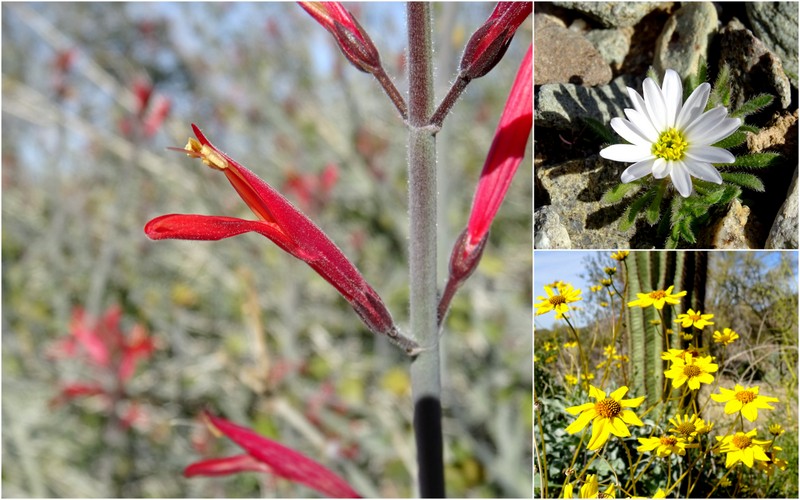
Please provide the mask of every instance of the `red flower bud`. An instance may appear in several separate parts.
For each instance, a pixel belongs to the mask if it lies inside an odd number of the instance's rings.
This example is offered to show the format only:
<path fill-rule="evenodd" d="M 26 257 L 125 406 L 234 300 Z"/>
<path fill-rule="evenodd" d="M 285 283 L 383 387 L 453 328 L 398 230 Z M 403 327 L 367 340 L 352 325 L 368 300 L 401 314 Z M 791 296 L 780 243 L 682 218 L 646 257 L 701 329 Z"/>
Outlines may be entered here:
<path fill-rule="evenodd" d="M 462 76 L 468 79 L 478 78 L 488 73 L 502 58 L 516 31 L 521 24 L 532 12 L 532 2 L 499 2 L 488 19 L 473 34 L 466 46 L 460 64 L 460 69 Z"/>
<path fill-rule="evenodd" d="M 333 35 L 340 49 L 347 59 L 359 70 L 369 73 L 374 73 L 382 66 L 377 49 L 372 41 L 353 15 L 338 2 L 299 2 L 300 6 L 310 14 L 313 18 Z"/>

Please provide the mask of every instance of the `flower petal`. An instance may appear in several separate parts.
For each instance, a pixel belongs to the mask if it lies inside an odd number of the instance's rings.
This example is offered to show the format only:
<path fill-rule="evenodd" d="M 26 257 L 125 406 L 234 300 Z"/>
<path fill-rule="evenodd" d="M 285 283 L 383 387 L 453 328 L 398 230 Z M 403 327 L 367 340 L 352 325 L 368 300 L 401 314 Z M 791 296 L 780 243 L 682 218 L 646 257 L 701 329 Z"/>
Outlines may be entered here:
<path fill-rule="evenodd" d="M 722 178 L 718 170 L 709 163 L 697 161 L 688 161 L 686 162 L 680 162 L 688 171 L 693 176 L 702 180 L 718 184 L 723 182 Z"/>
<path fill-rule="evenodd" d="M 663 94 L 654 80 L 650 78 L 646 78 L 643 84 L 643 90 L 645 105 L 654 127 L 658 130 L 664 130 L 668 127 L 667 116 L 667 109 Z"/>
<path fill-rule="evenodd" d="M 650 147 L 651 142 L 641 130 L 633 123 L 627 120 L 615 116 L 610 122 L 611 127 L 624 139 L 635 145 L 646 147 Z"/>
<path fill-rule="evenodd" d="M 676 120 L 676 128 L 683 130 L 701 115 L 705 108 L 710 92 L 710 84 L 706 83 L 702 83 L 697 87 L 687 99 L 682 108 Z"/>
<path fill-rule="evenodd" d="M 658 179 L 662 179 L 671 173 L 672 167 L 672 162 L 669 162 L 662 158 L 659 157 L 655 159 L 652 171 L 654 178 Z"/>
<path fill-rule="evenodd" d="M 624 422 L 621 418 L 614 418 L 610 419 L 608 424 L 607 424 L 611 433 L 618 437 L 627 437 L 631 436 L 630 432 Z"/>
<path fill-rule="evenodd" d="M 734 155 L 727 150 L 722 148 L 710 146 L 696 145 L 691 145 L 686 151 L 686 156 L 687 156 L 698 161 L 709 163 L 731 163 L 735 161 Z"/>
<path fill-rule="evenodd" d="M 600 151 L 600 156 L 610 160 L 622 162 L 638 162 L 652 156 L 649 148 L 637 145 L 627 144 L 616 144 L 605 148 Z"/>
<path fill-rule="evenodd" d="M 597 414 L 595 410 L 590 410 L 584 412 L 573 422 L 566 428 L 566 433 L 573 434 L 578 432 L 585 428 L 592 420 Z"/>
<path fill-rule="evenodd" d="M 678 165 L 674 164 L 673 165 L 670 175 L 674 185 L 679 194 L 685 198 L 691 195 L 693 187 L 691 180 L 691 177 L 687 169 Z"/>
<path fill-rule="evenodd" d="M 666 107 L 667 126 L 674 127 L 678 113 L 681 109 L 682 101 L 682 85 L 680 77 L 677 72 L 671 69 L 667 69 L 662 83 L 662 92 Z"/>
<path fill-rule="evenodd" d="M 183 473 L 184 477 L 205 476 L 209 477 L 230 475 L 235 473 L 252 471 L 257 472 L 272 473 L 272 469 L 266 464 L 257 460 L 250 455 L 246 454 L 222 458 L 205 460 L 193 463 L 186 467 Z"/>
<path fill-rule="evenodd" d="M 652 173 L 652 167 L 656 157 L 652 157 L 633 164 L 628 167 L 621 175 L 621 182 L 626 183 L 631 182 Z"/>
<path fill-rule="evenodd" d="M 742 121 L 738 118 L 727 118 L 727 110 L 723 107 L 719 106 L 702 114 L 698 119 L 687 125 L 684 134 L 689 144 L 696 145 L 710 145 L 730 135 L 738 129 Z"/>

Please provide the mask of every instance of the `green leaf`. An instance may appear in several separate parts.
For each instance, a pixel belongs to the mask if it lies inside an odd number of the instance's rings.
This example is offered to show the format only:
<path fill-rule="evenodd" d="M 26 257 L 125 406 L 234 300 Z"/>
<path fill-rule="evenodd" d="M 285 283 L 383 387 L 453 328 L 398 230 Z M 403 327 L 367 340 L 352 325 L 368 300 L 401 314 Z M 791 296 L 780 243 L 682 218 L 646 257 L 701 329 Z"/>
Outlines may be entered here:
<path fill-rule="evenodd" d="M 724 195 L 720 201 L 720 204 L 726 204 L 735 199 L 740 197 L 741 193 L 741 188 L 735 185 L 730 185 L 730 184 L 726 186 Z"/>
<path fill-rule="evenodd" d="M 583 119 L 587 127 L 600 138 L 604 142 L 610 143 L 615 141 L 614 134 L 601 122 L 589 117 Z"/>
<path fill-rule="evenodd" d="M 759 111 L 772 103 L 774 96 L 767 94 L 760 94 L 745 102 L 737 109 L 731 113 L 730 117 L 744 117 L 750 115 Z"/>
<path fill-rule="evenodd" d="M 665 248 L 668 249 L 676 249 L 678 246 L 678 239 L 673 237 L 671 233 L 670 235 L 665 242 Z"/>
<path fill-rule="evenodd" d="M 715 189 L 710 190 L 706 195 L 702 197 L 702 201 L 708 206 L 700 213 L 707 213 L 708 209 L 712 206 L 718 203 L 723 197 L 725 193 L 725 186 L 719 186 Z"/>
<path fill-rule="evenodd" d="M 611 204 L 616 203 L 623 199 L 627 194 L 635 189 L 637 190 L 641 188 L 643 184 L 636 182 L 632 182 L 630 183 L 621 183 L 608 190 L 602 197 L 601 202 L 605 204 Z"/>
<path fill-rule="evenodd" d="M 709 101 L 706 107 L 707 110 L 721 105 L 729 108 L 731 90 L 729 81 L 730 77 L 730 73 L 728 65 L 724 64 L 720 70 L 711 92 Z"/>
<path fill-rule="evenodd" d="M 648 196 L 652 193 L 652 201 L 646 211 L 646 220 L 651 225 L 655 225 L 659 220 L 661 216 L 661 204 L 666 188 L 666 180 L 662 180 L 648 192 Z"/>
<path fill-rule="evenodd" d="M 705 58 L 701 57 L 698 63 L 698 67 L 697 71 L 687 77 L 685 84 L 684 93 L 684 102 L 692 92 L 702 83 L 706 81 L 707 75 L 707 66 Z"/>
<path fill-rule="evenodd" d="M 746 124 L 741 124 L 738 130 L 738 131 L 743 132 L 750 132 L 754 134 L 758 134 L 761 130 L 760 128 L 755 126 Z"/>
<path fill-rule="evenodd" d="M 753 169 L 758 169 L 771 166 L 780 156 L 778 153 L 766 152 L 761 153 L 755 153 L 737 156 L 733 163 L 723 165 L 726 167 L 741 167 Z"/>
<path fill-rule="evenodd" d="M 661 80 L 659 76 L 656 72 L 654 68 L 650 66 L 647 71 L 646 75 L 649 79 L 650 78 L 660 86 L 661 86 Z"/>
<path fill-rule="evenodd" d="M 696 243 L 696 238 L 692 229 L 692 221 L 690 218 L 686 218 L 681 221 L 680 226 L 680 234 L 683 239 L 692 244 Z"/>
<path fill-rule="evenodd" d="M 742 126 L 741 128 L 729 136 L 717 142 L 712 146 L 725 149 L 729 149 L 740 145 L 747 141 L 747 137 L 745 132 L 741 130 Z"/>
<path fill-rule="evenodd" d="M 627 231 L 633 224 L 645 205 L 651 200 L 655 190 L 651 189 L 634 201 L 631 204 L 623 215 L 620 225 L 620 231 Z"/>
<path fill-rule="evenodd" d="M 736 172 L 730 173 L 726 172 L 721 174 L 724 181 L 758 192 L 764 192 L 765 188 L 763 182 L 756 176 L 752 174 Z"/>

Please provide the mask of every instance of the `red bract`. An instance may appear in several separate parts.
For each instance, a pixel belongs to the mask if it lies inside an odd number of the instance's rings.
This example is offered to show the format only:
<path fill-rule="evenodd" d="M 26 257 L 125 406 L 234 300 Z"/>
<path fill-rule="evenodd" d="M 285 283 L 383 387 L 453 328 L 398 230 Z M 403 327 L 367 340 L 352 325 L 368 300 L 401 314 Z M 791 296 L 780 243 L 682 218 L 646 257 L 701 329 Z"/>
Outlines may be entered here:
<path fill-rule="evenodd" d="M 200 475 L 205 476 L 217 476 L 248 471 L 254 471 L 272 473 L 293 482 L 305 485 L 325 495 L 335 498 L 360 498 L 359 494 L 342 479 L 331 471 L 315 461 L 296 451 L 257 434 L 251 430 L 206 413 L 205 416 L 210 424 L 246 451 L 247 455 L 239 455 L 227 458 L 206 460 L 192 464 L 184 470 L 184 476 L 189 477 Z"/>
<path fill-rule="evenodd" d="M 484 23 L 472 36 L 466 46 L 460 64 L 460 69 L 463 75 L 470 79 L 478 78 L 488 73 L 502 58 L 516 31 L 521 24 L 532 12 L 532 2 L 499 2 L 488 19 Z"/>
<path fill-rule="evenodd" d="M 504 198 L 515 173 L 524 156 L 532 126 L 532 47 L 529 47 L 517 73 L 494 137 L 481 174 L 473 201 L 469 220 L 466 228 L 455 244 L 451 255 L 449 279 L 439 307 L 440 321 L 449 304 L 450 300 L 458 287 L 471 275 L 480 260 L 491 224 Z"/>
<path fill-rule="evenodd" d="M 307 12 L 320 24 L 333 35 L 345 57 L 357 68 L 364 72 L 371 73 L 377 72 L 381 65 L 378 52 L 372 41 L 353 15 L 338 2 L 297 2 Z"/>
<path fill-rule="evenodd" d="M 377 293 L 325 233 L 272 187 L 211 144 L 196 125 L 192 125 L 197 139 L 190 138 L 184 150 L 191 156 L 201 158 L 205 164 L 224 173 L 229 181 L 259 220 L 255 221 L 230 217 L 180 214 L 165 215 L 149 221 L 143 230 L 152 239 L 218 240 L 250 232 L 256 232 L 268 238 L 286 252 L 305 262 L 336 289 L 351 305 L 362 320 L 373 332 L 387 336 L 389 340 L 412 355 L 419 350 L 418 344 L 400 334 L 388 310 Z"/>

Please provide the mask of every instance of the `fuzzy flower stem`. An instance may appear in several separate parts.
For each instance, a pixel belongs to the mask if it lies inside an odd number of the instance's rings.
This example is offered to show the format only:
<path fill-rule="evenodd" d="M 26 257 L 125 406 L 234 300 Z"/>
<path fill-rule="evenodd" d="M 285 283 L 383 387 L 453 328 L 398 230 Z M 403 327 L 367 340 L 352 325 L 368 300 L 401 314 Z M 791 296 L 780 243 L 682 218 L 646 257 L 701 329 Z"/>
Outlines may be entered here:
<path fill-rule="evenodd" d="M 433 87 L 431 15 L 431 5 L 425 2 L 408 2 L 407 7 L 407 18 L 409 46 L 409 134 L 408 138 L 410 253 L 410 318 L 412 334 L 424 348 L 411 365 L 412 394 L 414 403 L 414 427 L 417 450 L 419 493 L 422 498 L 444 497 L 443 443 L 441 421 L 440 351 L 438 343 L 436 281 L 436 166 L 435 138 L 430 128 L 425 126 L 433 108 Z"/>

